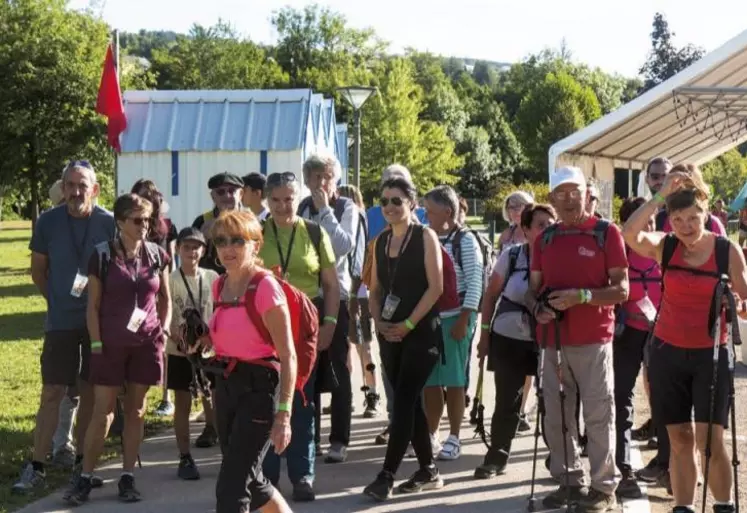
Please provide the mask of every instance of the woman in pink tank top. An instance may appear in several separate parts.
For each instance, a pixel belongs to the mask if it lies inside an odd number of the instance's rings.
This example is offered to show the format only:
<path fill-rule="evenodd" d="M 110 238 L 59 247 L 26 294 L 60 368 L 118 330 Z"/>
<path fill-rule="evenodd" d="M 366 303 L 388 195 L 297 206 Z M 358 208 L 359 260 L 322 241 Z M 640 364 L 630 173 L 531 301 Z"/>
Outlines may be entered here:
<path fill-rule="evenodd" d="M 713 358 L 715 341 L 710 337 L 709 314 L 719 275 L 728 273 L 732 291 L 739 297 L 747 297 L 747 276 L 744 256 L 736 244 L 706 230 L 709 191 L 697 166 L 679 164 L 672 169 L 659 192 L 635 212 L 624 225 L 623 235 L 630 248 L 641 256 L 661 262 L 664 272 L 662 298 L 650 353 L 649 376 L 653 416 L 661 420 L 666 427 L 671 443 L 670 472 L 677 513 L 693 512 L 697 479 L 696 446 L 703 452 L 706 445 L 709 419 L 713 411 L 709 486 L 714 499 L 714 513 L 733 513 L 731 463 L 723 440 L 724 428 L 727 424 L 729 409 L 728 399 L 729 389 L 728 347 L 722 331 L 716 335 L 720 344 L 715 397 L 715 404 L 711 404 L 710 388 L 713 378 Z M 669 234 L 649 230 L 650 219 L 665 202 L 673 231 Z M 745 301 L 738 299 L 739 316 L 746 317 Z M 670 261 L 662 263 L 666 246 L 668 255 L 674 245 Z"/>
<path fill-rule="evenodd" d="M 214 311 L 209 323 L 210 331 L 209 342 L 218 357 L 231 361 L 225 372 L 218 375 L 215 394 L 216 423 L 221 447 L 222 459 L 216 487 L 216 513 L 234 513 L 247 510 L 268 513 L 286 513 L 292 510 L 262 472 L 262 464 L 271 444 L 278 454 L 284 451 L 291 439 L 290 417 L 296 374 L 296 356 L 291 330 L 291 322 L 285 295 L 280 285 L 269 272 L 258 282 L 252 280 L 256 274 L 265 271 L 258 256 L 263 241 L 260 223 L 252 213 L 232 210 L 222 212 L 211 228 L 211 239 L 216 247 L 219 260 L 226 270 L 225 277 L 214 283 Z M 246 308 L 256 308 L 273 340 L 264 340 L 250 318 Z M 250 283 L 257 285 L 254 305 L 246 305 L 245 296 Z M 262 363 L 279 360 L 280 373 L 273 366 Z"/>

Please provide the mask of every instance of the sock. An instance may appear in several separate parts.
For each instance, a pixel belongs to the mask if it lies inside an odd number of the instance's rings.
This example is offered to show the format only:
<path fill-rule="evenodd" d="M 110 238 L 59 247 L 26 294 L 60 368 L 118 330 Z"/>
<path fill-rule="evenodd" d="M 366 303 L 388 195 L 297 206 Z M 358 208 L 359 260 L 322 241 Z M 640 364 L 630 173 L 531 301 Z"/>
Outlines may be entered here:
<path fill-rule="evenodd" d="M 369 388 L 368 393 L 369 394 L 377 395 L 377 391 L 375 386 L 373 386 Z"/>
<path fill-rule="evenodd" d="M 121 477 L 129 476 L 130 477 L 134 478 L 134 476 L 133 472 L 129 471 L 124 471 L 121 473 Z"/>
<path fill-rule="evenodd" d="M 81 478 L 88 479 L 90 480 L 92 476 L 91 473 L 81 473 L 80 476 Z"/>
<path fill-rule="evenodd" d="M 734 502 L 730 501 L 723 501 L 725 502 L 718 501 L 714 501 L 713 504 L 716 505 L 732 506 Z"/>
<path fill-rule="evenodd" d="M 77 454 L 75 458 L 75 465 L 81 464 L 83 460 L 83 455 L 81 454 Z"/>
<path fill-rule="evenodd" d="M 36 461 L 32 461 L 32 465 L 34 470 L 38 472 L 43 474 L 45 471 L 44 463 Z"/>
<path fill-rule="evenodd" d="M 180 459 L 184 459 L 189 458 L 191 457 L 191 453 L 187 452 L 188 453 L 180 453 Z"/>

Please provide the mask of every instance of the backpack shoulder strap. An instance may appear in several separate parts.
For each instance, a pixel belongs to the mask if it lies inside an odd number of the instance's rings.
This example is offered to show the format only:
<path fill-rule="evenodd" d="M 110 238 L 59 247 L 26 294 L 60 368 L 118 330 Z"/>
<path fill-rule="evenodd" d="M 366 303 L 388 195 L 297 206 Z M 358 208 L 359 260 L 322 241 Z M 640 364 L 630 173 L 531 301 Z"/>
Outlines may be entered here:
<path fill-rule="evenodd" d="M 722 236 L 717 236 L 715 243 L 715 257 L 717 266 L 717 270 L 720 276 L 729 275 L 729 258 L 731 243 L 729 239 Z"/>
<path fill-rule="evenodd" d="M 98 256 L 99 279 L 101 283 L 102 289 L 105 285 L 112 253 L 111 241 L 106 241 L 95 245 L 95 250 Z"/>
<path fill-rule="evenodd" d="M 466 230 L 464 227 L 457 227 L 451 239 L 452 249 L 452 253 L 455 261 L 460 269 L 463 269 L 462 257 L 462 253 L 461 248 L 462 239 Z"/>
<path fill-rule="evenodd" d="M 705 224 L 705 229 L 711 232 L 714 232 L 714 225 L 713 216 L 709 213 Z"/>
<path fill-rule="evenodd" d="M 664 226 L 668 216 L 666 210 L 662 209 L 656 214 L 655 221 L 655 227 L 657 231 L 664 231 Z"/>
<path fill-rule="evenodd" d="M 155 242 L 146 241 L 145 244 L 146 253 L 147 253 L 149 261 L 157 267 L 158 271 L 160 271 L 162 266 L 162 260 L 160 248 Z"/>
<path fill-rule="evenodd" d="M 298 208 L 297 209 L 297 215 L 303 217 L 303 214 L 305 210 L 309 209 L 313 201 L 311 197 L 312 196 L 308 196 L 302 200 L 299 204 Z"/>
<path fill-rule="evenodd" d="M 227 275 L 223 274 L 218 276 L 218 278 L 213 282 L 212 287 L 212 292 L 213 302 L 216 303 L 220 302 L 220 297 L 225 284 L 226 276 Z"/>
<path fill-rule="evenodd" d="M 554 223 L 546 228 L 543 232 L 541 236 L 542 236 L 542 246 L 543 248 L 550 244 L 555 236 L 557 232 L 558 224 Z"/>
<path fill-rule="evenodd" d="M 340 196 L 336 199 L 333 210 L 334 211 L 334 215 L 338 222 L 341 222 L 343 215 L 348 203 L 352 201 L 348 198 Z"/>
<path fill-rule="evenodd" d="M 244 298 L 246 311 L 252 323 L 262 337 L 267 343 L 272 344 L 272 340 L 264 320 L 257 310 L 256 306 L 256 299 L 258 288 L 260 283 L 269 273 L 259 270 L 252 278 L 248 284 Z"/>
<path fill-rule="evenodd" d="M 605 246 L 607 233 L 610 225 L 609 221 L 603 218 L 597 220 L 593 229 L 593 234 L 600 248 L 604 249 Z"/>
<path fill-rule="evenodd" d="M 320 265 L 320 269 L 321 269 L 321 243 L 322 236 L 321 229 L 320 225 L 314 222 L 304 218 L 303 222 L 305 223 L 308 234 L 316 253 L 319 260 Z M 318 279 L 319 285 L 321 288 L 321 270 L 320 271 Z"/>
<path fill-rule="evenodd" d="M 668 233 L 665 237 L 662 252 L 661 269 L 662 279 L 669 266 L 672 257 L 679 242 L 679 241 L 673 233 Z"/>

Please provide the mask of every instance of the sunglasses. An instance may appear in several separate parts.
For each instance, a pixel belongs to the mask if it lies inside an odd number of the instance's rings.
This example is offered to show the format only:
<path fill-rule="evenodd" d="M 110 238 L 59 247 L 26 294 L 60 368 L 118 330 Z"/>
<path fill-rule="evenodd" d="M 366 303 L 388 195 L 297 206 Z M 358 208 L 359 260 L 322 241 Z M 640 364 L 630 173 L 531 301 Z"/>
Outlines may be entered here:
<path fill-rule="evenodd" d="M 218 196 L 222 197 L 228 195 L 230 196 L 235 194 L 238 189 L 239 188 L 229 187 L 220 187 L 213 190 Z"/>
<path fill-rule="evenodd" d="M 244 247 L 249 241 L 241 237 L 234 237 L 218 236 L 213 239 L 214 245 L 218 248 L 224 248 L 230 245 L 236 247 Z"/>
<path fill-rule="evenodd" d="M 129 220 L 133 222 L 136 226 L 148 225 L 150 223 L 150 219 L 146 217 L 130 217 Z"/>
<path fill-rule="evenodd" d="M 93 169 L 93 168 L 89 161 L 85 160 L 73 160 L 68 163 L 66 167 L 67 169 L 71 169 L 77 167 L 81 167 L 89 169 Z"/>
<path fill-rule="evenodd" d="M 280 173 L 273 173 L 268 176 L 267 180 L 267 184 L 275 184 L 295 182 L 297 178 L 295 174 L 291 172 L 284 172 Z"/>
<path fill-rule="evenodd" d="M 390 203 L 394 206 L 396 207 L 400 207 L 404 204 L 404 200 L 402 198 L 398 197 L 394 197 L 390 199 L 385 197 L 383 197 L 379 200 L 382 207 L 387 207 Z"/>

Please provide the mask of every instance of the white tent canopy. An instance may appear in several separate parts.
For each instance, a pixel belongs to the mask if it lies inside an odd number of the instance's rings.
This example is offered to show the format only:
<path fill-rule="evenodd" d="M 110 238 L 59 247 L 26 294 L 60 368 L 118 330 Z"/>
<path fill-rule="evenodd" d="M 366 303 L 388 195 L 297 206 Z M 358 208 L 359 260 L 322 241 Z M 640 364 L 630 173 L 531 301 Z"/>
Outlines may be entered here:
<path fill-rule="evenodd" d="M 747 31 L 745 31 L 666 81 L 618 109 L 553 145 L 549 151 L 549 172 L 562 165 L 575 165 L 581 167 L 587 175 L 597 178 L 604 197 L 611 204 L 615 168 L 631 170 L 628 181 L 629 193 L 632 193 L 632 170 L 645 168 L 650 159 L 660 156 L 667 157 L 673 162 L 689 162 L 699 165 L 712 160 L 747 139 Z"/>

